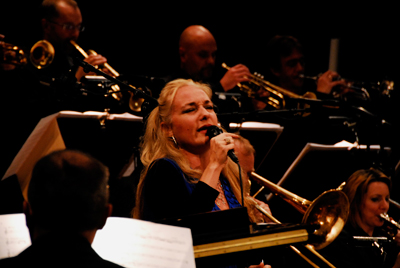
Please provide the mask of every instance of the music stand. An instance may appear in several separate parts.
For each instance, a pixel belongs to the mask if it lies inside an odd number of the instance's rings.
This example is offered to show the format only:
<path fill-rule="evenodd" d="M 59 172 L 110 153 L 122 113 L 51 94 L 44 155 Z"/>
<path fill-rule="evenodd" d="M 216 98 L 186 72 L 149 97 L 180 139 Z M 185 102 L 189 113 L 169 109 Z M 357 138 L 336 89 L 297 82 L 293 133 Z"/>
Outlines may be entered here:
<path fill-rule="evenodd" d="M 12 162 L 1 181 L 11 177 L 17 177 L 23 197 L 27 200 L 27 190 L 31 176 L 32 169 L 37 161 L 44 156 L 56 150 L 66 149 L 65 148 L 82 150 L 92 155 L 100 160 L 109 167 L 111 176 L 117 176 L 129 160 L 121 161 L 121 157 L 130 159 L 133 147 L 138 143 L 138 138 L 142 132 L 142 118 L 128 113 L 122 114 L 110 114 L 106 112 L 85 112 L 61 111 L 41 119 L 24 144 Z M 121 148 L 121 144 L 126 145 Z"/>
<path fill-rule="evenodd" d="M 238 133 L 245 138 L 248 139 L 255 149 L 256 151 L 255 162 L 254 166 L 257 170 L 259 166 L 264 160 L 276 142 L 283 131 L 284 127 L 278 124 L 260 122 L 256 122 L 248 121 L 249 122 L 237 123 L 229 123 L 229 131 Z"/>
<path fill-rule="evenodd" d="M 283 176 L 276 184 L 297 195 L 310 201 L 312 201 L 325 191 L 337 188 L 343 182 L 354 172 L 359 169 L 367 169 L 379 161 L 386 160 L 381 157 L 388 157 L 392 149 L 388 147 L 383 148 L 379 145 L 369 145 L 371 146 L 353 144 L 344 141 L 333 145 L 328 145 L 313 143 L 307 143 L 293 163 L 292 163 Z M 303 216 L 279 197 L 274 197 L 273 192 L 266 196 L 275 217 L 283 222 L 297 222 Z"/>

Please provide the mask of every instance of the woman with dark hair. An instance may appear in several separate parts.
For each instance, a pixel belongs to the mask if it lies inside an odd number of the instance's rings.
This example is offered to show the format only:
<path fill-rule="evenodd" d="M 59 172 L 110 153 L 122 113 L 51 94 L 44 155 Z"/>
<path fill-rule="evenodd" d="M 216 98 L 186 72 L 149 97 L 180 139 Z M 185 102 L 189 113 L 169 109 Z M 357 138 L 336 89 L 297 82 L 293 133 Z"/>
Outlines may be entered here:
<path fill-rule="evenodd" d="M 348 197 L 350 204 L 350 210 L 348 219 L 346 224 L 340 235 L 329 245 L 319 252 L 337 267 L 400 267 L 400 261 L 397 257 L 400 250 L 400 237 L 398 234 L 394 237 L 389 237 L 383 220 L 380 215 L 389 211 L 389 204 L 391 184 L 390 178 L 380 171 L 373 168 L 363 170 L 359 170 L 353 173 L 348 179 L 342 190 Z M 393 242 L 382 242 L 378 239 L 373 238 L 387 237 Z M 369 242 L 365 242 L 367 238 Z"/>

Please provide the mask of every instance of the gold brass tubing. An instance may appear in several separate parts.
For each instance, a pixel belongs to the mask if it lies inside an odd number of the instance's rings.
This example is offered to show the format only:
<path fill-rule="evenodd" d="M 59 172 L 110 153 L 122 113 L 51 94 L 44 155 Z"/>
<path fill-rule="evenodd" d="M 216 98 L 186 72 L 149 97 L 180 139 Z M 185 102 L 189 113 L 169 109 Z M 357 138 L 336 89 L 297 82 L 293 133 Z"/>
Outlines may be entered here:
<path fill-rule="evenodd" d="M 194 246 L 194 252 L 195 258 L 199 258 L 242 251 L 262 248 L 266 247 L 282 245 L 291 243 L 307 241 L 308 237 L 308 232 L 303 229 L 301 230 L 288 231 L 283 234 L 269 234 L 252 237 L 248 238 L 236 239 L 228 241 L 219 242 L 200 245 Z"/>

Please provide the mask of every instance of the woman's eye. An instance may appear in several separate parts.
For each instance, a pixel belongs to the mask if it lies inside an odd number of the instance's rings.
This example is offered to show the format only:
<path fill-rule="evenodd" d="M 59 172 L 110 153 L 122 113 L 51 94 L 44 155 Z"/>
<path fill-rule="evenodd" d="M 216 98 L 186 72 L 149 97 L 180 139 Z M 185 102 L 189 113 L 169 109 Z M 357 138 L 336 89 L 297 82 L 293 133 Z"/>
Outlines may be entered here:
<path fill-rule="evenodd" d="M 189 113 L 195 110 L 194 108 L 189 108 L 191 109 L 187 109 L 182 112 L 184 113 Z"/>

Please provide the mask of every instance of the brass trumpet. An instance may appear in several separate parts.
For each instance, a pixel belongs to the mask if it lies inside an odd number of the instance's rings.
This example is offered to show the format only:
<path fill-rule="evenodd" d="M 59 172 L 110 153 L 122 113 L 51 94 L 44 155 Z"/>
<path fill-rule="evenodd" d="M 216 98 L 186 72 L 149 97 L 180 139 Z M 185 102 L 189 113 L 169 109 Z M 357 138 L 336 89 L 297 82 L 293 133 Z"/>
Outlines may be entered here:
<path fill-rule="evenodd" d="M 394 89 L 394 81 L 390 80 L 385 80 L 374 82 L 368 82 L 360 81 L 339 77 L 333 79 L 333 81 L 343 80 L 346 83 L 345 88 L 351 89 L 355 92 L 361 93 L 364 100 L 370 100 L 371 96 L 369 90 L 373 89 L 380 93 L 382 96 L 391 97 Z M 317 82 L 321 75 L 313 76 L 307 76 L 300 73 L 300 77 L 305 79 L 309 79 Z"/>
<path fill-rule="evenodd" d="M 19 47 L 15 45 L 1 41 L 0 42 L 0 64 L 5 65 L 11 65 L 16 67 L 25 66 L 27 63 L 27 59 L 23 50 Z"/>
<path fill-rule="evenodd" d="M 45 40 L 40 40 L 34 44 L 31 49 L 30 52 L 29 58 L 34 67 L 38 69 L 43 69 L 47 67 L 53 62 L 55 55 L 55 50 L 53 45 L 49 42 Z"/>
<path fill-rule="evenodd" d="M 145 100 L 142 98 L 136 97 L 132 92 L 128 92 L 130 93 L 129 107 L 132 111 L 136 113 L 140 113 L 141 111 L 141 107 L 142 105 Z M 71 40 L 70 39 L 70 43 L 86 58 L 91 54 L 93 55 L 97 55 L 97 53 L 93 50 L 88 50 L 87 54 L 75 41 Z M 122 95 L 120 91 L 120 87 L 116 84 L 115 84 L 110 87 L 113 91 L 112 96 L 119 101 L 122 99 Z M 120 74 L 107 63 L 106 64 L 105 62 L 104 67 L 111 72 L 111 73 L 115 78 L 120 76 Z M 130 88 L 131 87 L 135 89 L 137 88 L 129 84 Z"/>
<path fill-rule="evenodd" d="M 53 45 L 49 42 L 45 40 L 40 40 L 33 45 L 30 51 L 30 60 L 33 65 L 38 69 L 43 69 L 49 66 L 53 62 L 55 55 L 55 50 Z M 129 92 L 130 94 L 129 107 L 132 111 L 136 113 L 140 113 L 142 104 L 144 101 L 144 99 L 135 97 L 133 93 Z M 96 55 L 97 53 L 93 50 L 88 50 L 88 53 L 84 50 L 74 41 L 70 39 L 70 42 L 80 53 L 84 58 L 88 58 L 90 54 Z M 119 85 L 115 84 L 111 86 L 112 93 L 111 95 L 115 100 L 121 101 L 123 97 L 120 90 Z M 117 77 L 121 75 L 106 62 L 103 66 L 111 73 L 113 77 Z M 133 88 L 136 89 L 133 85 L 128 85 Z"/>
<path fill-rule="evenodd" d="M 256 98 L 256 92 L 261 89 L 267 91 L 269 94 L 265 103 L 275 109 L 284 109 L 286 105 L 285 97 L 294 98 L 302 98 L 317 99 L 315 93 L 311 92 L 307 92 L 302 96 L 298 95 L 288 90 L 273 84 L 268 81 L 266 81 L 262 75 L 255 73 L 250 78 L 249 84 L 239 83 L 237 85 L 239 89 L 246 93 L 250 98 Z M 231 68 L 224 63 L 222 63 L 222 67 L 228 70 Z"/>

